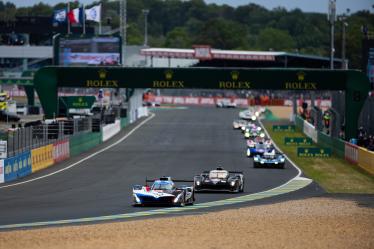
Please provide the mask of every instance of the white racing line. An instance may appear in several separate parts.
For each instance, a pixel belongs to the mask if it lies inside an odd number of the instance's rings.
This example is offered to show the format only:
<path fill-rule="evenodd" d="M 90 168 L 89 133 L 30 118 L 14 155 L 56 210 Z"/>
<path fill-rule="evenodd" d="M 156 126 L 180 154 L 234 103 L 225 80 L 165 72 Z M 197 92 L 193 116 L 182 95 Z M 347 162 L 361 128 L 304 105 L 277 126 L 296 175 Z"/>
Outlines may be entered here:
<path fill-rule="evenodd" d="M 106 147 L 98 151 L 93 153 L 86 157 L 68 166 L 61 169 L 45 175 L 27 180 L 15 183 L 2 186 L 0 186 L 0 189 L 12 187 L 25 184 L 55 175 L 62 172 L 74 167 L 91 158 L 113 147 L 117 145 L 126 139 L 134 132 L 138 129 L 155 116 L 155 114 L 151 112 L 151 115 L 136 126 L 128 133 L 123 137 L 114 143 L 109 145 Z"/>
<path fill-rule="evenodd" d="M 297 169 L 298 173 L 297 175 L 285 183 L 272 189 L 246 195 L 209 202 L 199 203 L 192 206 L 178 207 L 174 207 L 129 213 L 125 213 L 112 215 L 61 220 L 14 224 L 4 225 L 0 225 L 0 229 L 9 229 L 26 228 L 47 226 L 54 225 L 58 225 L 75 224 L 91 222 L 106 221 L 122 220 L 126 219 L 146 216 L 167 214 L 188 211 L 196 212 L 198 209 L 221 206 L 229 205 L 252 201 L 258 200 L 292 192 L 308 186 L 313 180 L 301 176 L 302 172 L 292 160 L 285 155 L 288 161 Z M 153 115 L 143 121 L 126 135 L 118 141 L 101 150 L 96 152 L 65 168 L 44 176 L 11 185 L 4 186 L 1 188 L 23 184 L 53 175 L 73 167 L 86 160 L 116 145 L 124 140 L 145 123 L 154 117 L 154 113 Z M 270 138 L 269 134 L 259 119 L 260 124 L 269 138 Z M 278 146 L 274 143 L 275 148 L 279 151 L 282 152 Z"/>
<path fill-rule="evenodd" d="M 301 177 L 302 172 L 300 168 L 282 151 L 276 144 L 274 141 L 272 141 L 274 145 L 275 148 L 284 155 L 284 156 L 298 172 L 298 173 L 294 178 L 290 179 L 287 183 L 293 180 L 298 179 L 302 180 L 300 179 L 310 180 L 309 178 Z M 262 119 L 259 119 L 259 123 L 268 138 L 272 138 L 271 137 L 266 129 L 263 124 L 261 120 Z"/>

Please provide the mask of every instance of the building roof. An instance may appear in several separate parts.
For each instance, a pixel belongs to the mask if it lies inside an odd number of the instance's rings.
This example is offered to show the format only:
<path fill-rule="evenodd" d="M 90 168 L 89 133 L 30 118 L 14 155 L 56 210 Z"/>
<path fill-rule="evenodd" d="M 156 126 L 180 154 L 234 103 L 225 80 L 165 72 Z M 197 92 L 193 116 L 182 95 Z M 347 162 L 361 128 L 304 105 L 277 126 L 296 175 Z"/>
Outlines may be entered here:
<path fill-rule="evenodd" d="M 330 59 L 326 57 L 317 56 L 313 55 L 308 55 L 293 53 L 270 51 L 252 51 L 230 50 L 210 49 L 210 59 L 227 60 L 234 60 L 257 61 L 275 61 L 277 56 L 282 56 L 302 58 L 316 60 L 322 60 L 327 61 Z M 146 48 L 141 50 L 141 55 L 145 56 L 149 56 L 161 58 L 170 58 L 199 59 L 195 54 L 195 49 L 187 49 L 165 48 Z M 340 61 L 340 59 L 336 59 L 333 61 Z"/>

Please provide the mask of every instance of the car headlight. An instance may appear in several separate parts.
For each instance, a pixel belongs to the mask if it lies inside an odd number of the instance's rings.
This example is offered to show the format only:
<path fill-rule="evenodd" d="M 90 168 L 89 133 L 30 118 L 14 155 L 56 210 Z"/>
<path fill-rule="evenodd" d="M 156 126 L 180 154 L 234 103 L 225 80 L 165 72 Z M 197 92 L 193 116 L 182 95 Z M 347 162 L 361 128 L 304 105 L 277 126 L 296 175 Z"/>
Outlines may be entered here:
<path fill-rule="evenodd" d="M 254 122 L 256 120 L 256 116 L 252 116 L 251 118 Z"/>
<path fill-rule="evenodd" d="M 229 185 L 234 186 L 235 185 L 235 181 L 233 181 L 229 183 L 231 184 Z"/>
<path fill-rule="evenodd" d="M 255 156 L 254 161 L 258 162 L 256 161 L 258 161 L 260 160 L 256 157 Z"/>
<path fill-rule="evenodd" d="M 201 184 L 200 181 L 196 181 L 196 185 L 200 186 L 199 185 Z"/>
<path fill-rule="evenodd" d="M 262 132 L 260 135 L 261 138 L 264 138 L 265 136 L 264 132 L 263 134 Z"/>
<path fill-rule="evenodd" d="M 255 112 L 255 116 L 259 116 L 259 112 Z"/>
<path fill-rule="evenodd" d="M 261 162 L 259 163 L 264 164 L 265 162 L 265 160 L 261 160 Z"/>
<path fill-rule="evenodd" d="M 286 160 L 283 158 L 281 158 L 280 161 L 283 162 Z"/>
<path fill-rule="evenodd" d="M 247 156 L 250 156 L 250 150 L 247 150 Z"/>
<path fill-rule="evenodd" d="M 141 202 L 137 195 L 135 194 L 133 194 L 134 200 L 136 203 L 141 203 Z"/>
<path fill-rule="evenodd" d="M 245 129 L 244 125 L 243 127 L 240 128 L 244 131 Z"/>
<path fill-rule="evenodd" d="M 277 160 L 276 162 L 273 163 L 278 164 Z"/>
<path fill-rule="evenodd" d="M 261 131 L 261 127 L 257 127 L 257 130 L 260 131 Z"/>

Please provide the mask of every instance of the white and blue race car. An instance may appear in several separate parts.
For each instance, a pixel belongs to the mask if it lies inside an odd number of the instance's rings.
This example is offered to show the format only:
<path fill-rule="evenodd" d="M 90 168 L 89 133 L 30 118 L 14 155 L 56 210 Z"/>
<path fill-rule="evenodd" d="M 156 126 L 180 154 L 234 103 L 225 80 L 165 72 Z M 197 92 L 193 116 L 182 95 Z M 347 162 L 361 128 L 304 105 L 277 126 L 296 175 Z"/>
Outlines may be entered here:
<path fill-rule="evenodd" d="M 194 193 L 194 187 L 182 185 L 177 187 L 174 182 L 194 182 L 189 180 L 171 180 L 171 177 L 161 177 L 160 179 L 154 180 L 146 180 L 146 185 L 135 185 L 133 188 L 133 206 L 159 205 L 182 206 L 189 205 L 193 205 L 195 200 Z M 153 182 L 152 186 L 148 186 L 148 182 Z"/>
<path fill-rule="evenodd" d="M 270 151 L 272 152 L 266 152 L 262 154 L 255 155 L 253 159 L 253 164 L 254 168 L 263 167 L 267 167 L 284 168 L 285 166 L 285 158 L 283 154 L 277 153 L 276 154 L 275 150 Z"/>
<path fill-rule="evenodd" d="M 272 152 L 274 148 L 270 139 L 265 139 L 262 137 L 257 137 L 259 138 L 252 139 L 248 139 L 247 142 L 247 148 L 246 153 L 247 157 L 251 157 L 259 154 L 263 154 L 267 152 Z"/>

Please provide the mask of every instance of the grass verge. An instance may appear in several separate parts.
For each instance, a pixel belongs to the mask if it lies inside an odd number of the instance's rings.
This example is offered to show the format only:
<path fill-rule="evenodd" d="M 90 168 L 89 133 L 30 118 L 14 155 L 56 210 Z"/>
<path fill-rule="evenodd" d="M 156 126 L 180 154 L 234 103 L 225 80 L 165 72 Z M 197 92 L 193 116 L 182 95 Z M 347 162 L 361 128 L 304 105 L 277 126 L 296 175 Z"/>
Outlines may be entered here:
<path fill-rule="evenodd" d="M 366 193 L 374 194 L 374 177 L 361 170 L 343 159 L 333 155 L 329 158 L 303 158 L 297 156 L 297 146 L 284 145 L 284 137 L 306 137 L 303 133 L 298 131 L 292 132 L 273 132 L 272 127 L 274 121 L 267 120 L 262 122 L 273 140 L 289 158 L 301 168 L 307 177 L 311 178 L 314 180 L 328 192 L 333 193 Z M 318 145 L 314 144 L 311 146 L 315 147 Z M 279 121 L 275 123 L 279 124 Z"/>

